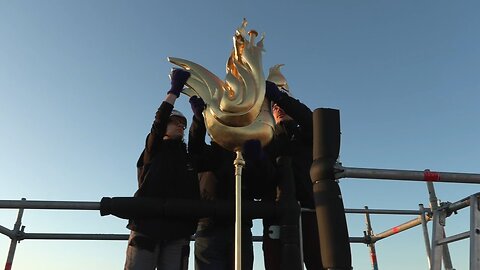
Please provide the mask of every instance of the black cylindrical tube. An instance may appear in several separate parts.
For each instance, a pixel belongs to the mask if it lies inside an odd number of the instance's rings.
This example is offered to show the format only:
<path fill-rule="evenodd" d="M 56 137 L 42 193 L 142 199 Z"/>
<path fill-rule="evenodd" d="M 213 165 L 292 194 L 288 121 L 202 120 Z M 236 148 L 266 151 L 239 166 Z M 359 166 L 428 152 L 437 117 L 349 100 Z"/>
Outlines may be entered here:
<path fill-rule="evenodd" d="M 281 270 L 302 270 L 302 261 L 301 256 L 299 227 L 300 207 L 296 199 L 295 185 L 290 157 L 281 156 L 277 158 L 277 163 L 280 177 L 278 185 L 280 190 L 280 195 L 278 203 L 280 210 L 280 240 L 282 247 L 281 266 Z"/>
<path fill-rule="evenodd" d="M 235 215 L 234 201 L 213 201 L 199 200 L 166 199 L 135 197 L 113 197 L 115 198 L 103 197 L 100 203 L 100 213 L 102 216 L 110 214 L 123 219 L 138 218 L 171 217 L 195 217 L 199 218 L 204 217 L 233 218 Z M 279 215 L 279 211 L 274 202 L 260 202 L 244 201 L 242 204 L 242 215 L 251 218 L 272 218 Z"/>
<path fill-rule="evenodd" d="M 347 270 L 352 269 L 350 245 L 344 207 L 339 185 L 335 180 L 334 170 L 334 166 L 339 154 L 340 146 L 340 119 L 338 110 L 321 108 L 314 111 L 313 116 L 313 162 L 310 173 L 313 185 L 314 197 L 320 240 L 322 261 L 325 269 Z"/>

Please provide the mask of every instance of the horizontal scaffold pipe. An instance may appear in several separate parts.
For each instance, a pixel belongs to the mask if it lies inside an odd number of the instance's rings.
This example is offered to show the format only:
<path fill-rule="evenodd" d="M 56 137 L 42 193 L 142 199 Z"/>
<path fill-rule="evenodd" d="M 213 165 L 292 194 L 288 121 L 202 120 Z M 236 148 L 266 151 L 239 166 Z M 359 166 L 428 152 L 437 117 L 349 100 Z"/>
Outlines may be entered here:
<path fill-rule="evenodd" d="M 70 210 L 100 210 L 100 202 L 91 202 L 69 201 L 37 201 L 31 200 L 33 201 L 25 200 L 0 200 L 0 208 L 27 209 L 47 209 Z"/>
<path fill-rule="evenodd" d="M 466 231 L 466 232 L 461 233 L 442 239 L 437 240 L 437 244 L 440 245 L 449 244 L 447 243 L 455 242 L 461 240 L 466 239 L 470 237 L 470 231 Z"/>
<path fill-rule="evenodd" d="M 129 236 L 128 234 L 85 234 L 63 233 L 24 233 L 20 235 L 19 240 L 29 239 L 54 240 L 128 240 Z"/>
<path fill-rule="evenodd" d="M 355 178 L 393 180 L 425 181 L 428 182 L 444 182 L 467 183 L 471 183 L 480 184 L 480 174 L 466 173 L 442 172 L 436 172 L 428 170 L 422 171 L 401 170 L 387 169 L 360 168 L 344 167 L 340 164 L 335 164 L 335 179 L 348 178 Z"/>
<path fill-rule="evenodd" d="M 98 202 L 63 201 L 49 201 L 27 200 L 0 200 L 0 208 L 14 209 L 18 209 L 22 208 L 27 209 L 40 209 L 63 210 L 100 210 L 100 203 Z M 383 209 L 356 209 L 346 208 L 345 213 L 360 214 L 366 213 L 375 214 L 386 214 L 409 215 L 417 215 L 421 214 L 421 210 L 405 210 Z M 448 207 L 454 211 L 463 208 L 469 205 L 469 200 L 467 198 L 452 204 Z M 9 230 L 0 226 L 0 233 L 6 234 L 11 231 Z M 315 212 L 315 210 L 306 208 L 301 208 L 302 212 Z M 430 213 L 430 209 L 425 207 L 425 212 Z"/>
<path fill-rule="evenodd" d="M 359 209 L 345 208 L 345 213 L 356 214 L 363 214 L 367 213 L 372 214 L 381 214 L 402 215 L 418 215 L 422 214 L 422 212 L 430 213 L 431 212 L 430 208 L 424 208 L 424 211 L 416 210 L 406 210 L 384 209 Z M 315 210 L 306 208 L 301 208 L 302 212 L 315 212 Z"/>
<path fill-rule="evenodd" d="M 448 215 L 459 210 L 467 207 L 470 206 L 470 197 L 473 196 L 479 197 L 480 195 L 480 193 L 477 193 L 470 196 L 452 203 L 446 203 L 445 205 L 438 208 L 439 211 L 444 210 L 446 210 Z"/>
<path fill-rule="evenodd" d="M 119 240 L 124 241 L 129 239 L 129 234 L 92 234 L 70 233 L 24 233 L 19 235 L 16 240 L 20 241 L 25 240 Z M 350 237 L 349 239 L 351 243 L 367 243 L 365 237 Z M 263 242 L 263 237 L 261 236 L 252 236 L 252 242 Z M 192 236 L 189 241 L 194 241 L 196 237 Z"/>
<path fill-rule="evenodd" d="M 418 210 L 404 210 L 384 209 L 350 209 L 346 208 L 345 211 L 346 213 L 359 214 L 369 213 L 370 214 L 382 214 L 401 215 L 417 215 L 422 214 L 422 211 Z M 425 212 L 430 212 L 430 208 L 425 208 Z"/>
<path fill-rule="evenodd" d="M 156 217 L 168 216 L 172 217 L 186 217 L 184 216 L 197 217 L 216 216 L 229 217 L 234 216 L 234 201 L 217 201 L 170 199 L 145 198 L 129 197 L 120 197 L 112 198 L 104 197 L 101 202 L 52 201 L 5 200 L 0 200 L 0 208 L 29 209 L 45 209 L 68 210 L 100 210 L 102 216 L 111 214 L 121 218 Z M 245 215 L 251 218 L 271 218 L 279 215 L 280 208 L 273 202 L 257 202 L 245 201 Z"/>

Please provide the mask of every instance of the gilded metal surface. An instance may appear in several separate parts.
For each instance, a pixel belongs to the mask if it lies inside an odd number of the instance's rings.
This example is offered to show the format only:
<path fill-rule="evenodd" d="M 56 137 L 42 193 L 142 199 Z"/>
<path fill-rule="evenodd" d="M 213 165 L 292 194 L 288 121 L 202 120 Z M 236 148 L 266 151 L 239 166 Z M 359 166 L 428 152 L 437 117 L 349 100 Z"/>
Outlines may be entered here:
<path fill-rule="evenodd" d="M 237 29 L 233 39 L 233 49 L 226 65 L 226 77 L 224 81 L 202 66 L 193 62 L 184 59 L 169 57 L 170 62 L 190 71 L 191 75 L 186 84 L 187 88 L 182 92 L 188 96 L 196 95 L 202 98 L 207 106 L 203 113 L 208 133 L 213 140 L 225 148 L 233 151 L 239 150 L 245 141 L 251 139 L 258 139 L 264 146 L 270 141 L 273 135 L 274 122 L 268 101 L 264 98 L 265 92 L 265 78 L 262 65 L 263 37 L 255 45 L 255 39 L 258 35 L 256 31 L 252 30 L 247 33 L 246 28 L 247 22 L 244 18 L 242 25 Z"/>
<path fill-rule="evenodd" d="M 288 92 L 289 94 L 290 89 L 288 85 L 287 81 L 284 75 L 281 73 L 280 68 L 285 65 L 281 64 L 277 64 L 270 68 L 268 78 L 267 76 L 267 80 L 277 84 L 278 87 L 282 88 Z"/>

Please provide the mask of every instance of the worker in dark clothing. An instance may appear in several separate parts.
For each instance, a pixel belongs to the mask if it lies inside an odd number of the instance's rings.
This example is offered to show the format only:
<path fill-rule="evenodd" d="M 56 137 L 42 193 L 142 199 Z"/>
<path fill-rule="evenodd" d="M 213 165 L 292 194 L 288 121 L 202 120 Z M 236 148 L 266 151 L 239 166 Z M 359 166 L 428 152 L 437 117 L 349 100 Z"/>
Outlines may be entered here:
<path fill-rule="evenodd" d="M 234 205 L 235 195 L 235 169 L 233 163 L 236 157 L 235 152 L 227 150 L 213 141 L 208 146 L 205 142 L 206 131 L 202 112 L 205 105 L 200 98 L 192 97 L 190 101 L 195 116 L 189 132 L 189 150 L 193 153 L 201 153 L 206 159 L 210 161 L 209 170 L 200 174 L 200 191 L 202 199 L 209 200 L 230 201 Z M 196 233 L 195 248 L 195 270 L 233 270 L 235 266 L 234 261 L 235 241 L 235 220 L 233 216 L 228 219 L 206 217 L 200 220 Z M 262 196 L 266 189 L 267 183 L 273 181 L 273 165 L 266 156 L 262 154 L 261 143 L 257 140 L 248 140 L 243 146 L 243 156 L 246 164 L 242 172 L 242 201 L 251 201 Z M 252 220 L 242 216 L 242 269 L 253 269 L 253 249 L 251 228 Z"/>
<path fill-rule="evenodd" d="M 172 71 L 171 78 L 171 88 L 157 112 L 150 132 L 147 137 L 145 147 L 137 163 L 138 175 L 138 189 L 135 193 L 135 197 L 146 197 L 167 199 L 172 198 L 199 199 L 199 193 L 196 167 L 193 159 L 187 152 L 186 145 L 183 140 L 187 121 L 181 112 L 173 109 L 174 104 L 190 75 L 187 71 L 177 69 Z M 127 227 L 131 230 L 126 257 L 125 270 L 152 270 L 156 269 L 169 270 L 188 270 L 189 241 L 197 226 L 197 220 L 193 218 L 169 218 L 130 219 Z"/>
<path fill-rule="evenodd" d="M 302 208 L 306 208 L 314 210 L 313 190 L 309 172 L 312 162 L 313 135 L 312 112 L 309 108 L 298 100 L 293 98 L 290 93 L 286 82 L 280 90 L 274 82 L 266 81 L 266 96 L 272 103 L 272 111 L 275 122 L 274 137 L 271 143 L 267 146 L 266 150 L 270 158 L 275 159 L 280 156 L 290 156 L 292 160 L 292 168 L 295 184 L 296 198 L 299 202 Z M 320 253 L 320 247 L 316 213 L 314 212 L 301 212 L 303 252 L 304 262 L 308 270 L 314 270 L 323 269 Z M 280 269 L 280 265 L 281 247 L 279 239 L 272 239 L 275 231 L 279 231 L 278 220 L 264 220 L 264 237 L 263 246 L 265 266 L 266 270 L 275 270 Z M 269 194 L 269 199 L 277 200 L 280 195 L 277 188 L 271 188 Z"/>

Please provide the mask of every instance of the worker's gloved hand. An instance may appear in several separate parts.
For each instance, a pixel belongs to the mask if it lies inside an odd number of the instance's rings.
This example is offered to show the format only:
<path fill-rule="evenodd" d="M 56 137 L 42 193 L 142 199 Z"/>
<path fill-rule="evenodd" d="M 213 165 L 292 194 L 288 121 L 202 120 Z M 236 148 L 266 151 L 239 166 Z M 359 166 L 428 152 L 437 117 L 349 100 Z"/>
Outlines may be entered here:
<path fill-rule="evenodd" d="M 206 105 L 202 98 L 201 98 L 197 96 L 192 96 L 189 100 L 190 105 L 195 118 L 196 118 L 200 121 L 203 117 L 202 113 L 205 108 Z"/>
<path fill-rule="evenodd" d="M 257 161 L 261 160 L 265 158 L 265 154 L 262 148 L 261 143 L 259 140 L 251 139 L 253 140 L 248 140 L 244 142 L 243 149 L 243 155 L 245 159 L 246 160 Z"/>
<path fill-rule="evenodd" d="M 277 102 L 281 97 L 281 92 L 276 84 L 272 82 L 268 81 L 266 81 L 266 92 L 265 96 L 271 101 L 273 102 Z"/>
<path fill-rule="evenodd" d="M 185 84 L 190 76 L 190 74 L 188 71 L 180 69 L 173 69 L 170 76 L 171 80 L 171 87 L 169 91 L 166 93 L 171 94 L 173 94 L 179 97 L 181 91 L 182 91 Z"/>

